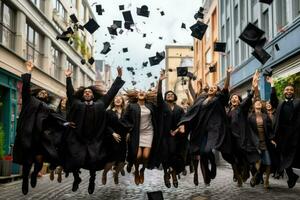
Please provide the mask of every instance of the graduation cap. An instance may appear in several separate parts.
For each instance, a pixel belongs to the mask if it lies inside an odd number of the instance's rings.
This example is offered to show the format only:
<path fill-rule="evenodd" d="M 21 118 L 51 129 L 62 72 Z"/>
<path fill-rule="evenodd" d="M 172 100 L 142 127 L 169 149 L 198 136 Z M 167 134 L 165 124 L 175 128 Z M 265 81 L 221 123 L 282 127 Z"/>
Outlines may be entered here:
<path fill-rule="evenodd" d="M 216 65 L 214 64 L 210 66 L 209 69 L 210 74 L 211 73 L 216 72 L 217 68 L 216 70 Z"/>
<path fill-rule="evenodd" d="M 152 73 L 150 72 L 146 74 L 149 79 L 152 75 Z"/>
<path fill-rule="evenodd" d="M 143 62 L 142 66 L 143 64 L 143 67 L 146 67 L 148 65 L 148 61 L 144 62 Z"/>
<path fill-rule="evenodd" d="M 101 4 L 97 5 L 96 6 L 96 11 L 98 15 L 102 15 L 102 14 L 104 11 L 104 9 L 103 9 Z"/>
<path fill-rule="evenodd" d="M 145 46 L 146 49 L 151 49 L 151 46 L 152 44 L 147 43 Z"/>
<path fill-rule="evenodd" d="M 72 22 L 76 24 L 77 22 L 78 24 L 78 20 L 75 14 L 72 14 L 69 16 Z"/>
<path fill-rule="evenodd" d="M 146 5 L 142 5 L 144 6 L 141 6 L 141 8 L 137 8 L 137 15 L 145 17 L 149 17 L 150 11 L 148 11 L 148 7 Z"/>
<path fill-rule="evenodd" d="M 102 52 L 101 50 L 101 54 L 107 54 L 111 49 L 110 48 L 111 46 L 109 42 L 104 42 L 103 44 L 104 46 Z"/>
<path fill-rule="evenodd" d="M 164 16 L 165 15 L 164 11 L 162 11 L 160 12 L 161 16 Z"/>
<path fill-rule="evenodd" d="M 123 29 L 120 29 L 119 34 L 121 34 L 125 31 Z"/>
<path fill-rule="evenodd" d="M 194 19 L 197 20 L 198 18 L 203 19 L 204 17 L 204 13 L 203 15 L 204 8 L 202 7 L 201 6 L 195 15 L 194 14 Z"/>
<path fill-rule="evenodd" d="M 186 29 L 186 25 L 187 24 L 183 23 L 181 24 L 181 28 Z"/>
<path fill-rule="evenodd" d="M 113 20 L 113 24 L 116 25 L 117 28 L 122 28 L 122 21 L 118 20 Z"/>
<path fill-rule="evenodd" d="M 124 10 L 125 9 L 124 5 L 119 5 L 119 10 Z"/>
<path fill-rule="evenodd" d="M 161 52 L 156 52 L 156 57 L 162 60 L 165 58 L 165 52 L 163 51 Z"/>
<path fill-rule="evenodd" d="M 177 42 L 174 38 L 173 41 L 174 43 L 178 43 Z"/>
<path fill-rule="evenodd" d="M 263 72 L 263 76 L 266 76 L 271 77 L 273 73 L 273 70 L 270 68 L 266 68 Z"/>
<path fill-rule="evenodd" d="M 194 47 L 192 45 L 190 49 L 192 52 L 194 49 Z"/>
<path fill-rule="evenodd" d="M 93 57 L 92 57 L 88 59 L 88 62 L 91 66 L 93 64 L 95 60 L 94 59 Z"/>
<path fill-rule="evenodd" d="M 260 48 L 255 48 L 255 49 L 252 53 L 252 54 L 260 63 L 264 65 L 271 57 L 271 55 L 267 53 L 264 49 Z"/>
<path fill-rule="evenodd" d="M 81 63 L 83 66 L 86 62 L 86 60 L 85 59 L 81 59 Z"/>
<path fill-rule="evenodd" d="M 133 17 L 132 19 L 131 11 L 126 11 L 122 12 L 125 23 L 129 24 L 131 24 L 129 25 L 134 24 Z"/>
<path fill-rule="evenodd" d="M 226 43 L 224 42 L 215 42 L 214 45 L 214 51 L 219 52 L 225 52 L 226 50 Z"/>
<path fill-rule="evenodd" d="M 240 39 L 252 47 L 255 48 L 256 45 L 260 42 L 261 38 L 264 34 L 265 32 L 254 25 L 255 24 L 249 23 L 239 37 Z"/>
<path fill-rule="evenodd" d="M 200 40 L 202 39 L 208 26 L 208 25 L 205 24 L 200 21 L 197 21 L 195 24 L 190 27 L 190 28 L 192 32 L 192 34 L 191 35 L 196 38 Z"/>
<path fill-rule="evenodd" d="M 58 39 L 68 42 L 69 41 L 70 37 L 65 35 L 59 35 L 55 37 L 57 38 L 55 39 L 60 40 Z"/>
<path fill-rule="evenodd" d="M 188 67 L 177 67 L 177 76 L 180 77 L 187 76 L 188 72 Z"/>
<path fill-rule="evenodd" d="M 117 36 L 118 35 L 117 31 L 117 27 L 115 24 L 110 27 L 107 27 L 108 31 L 109 31 L 110 35 L 116 35 Z"/>
<path fill-rule="evenodd" d="M 134 68 L 132 67 L 127 67 L 127 70 L 130 71 L 130 72 L 134 70 Z"/>
<path fill-rule="evenodd" d="M 74 30 L 70 27 L 68 27 L 67 30 L 62 33 L 62 35 L 74 34 Z"/>
<path fill-rule="evenodd" d="M 164 38 L 161 36 L 158 38 L 161 40 Z"/>
<path fill-rule="evenodd" d="M 274 1 L 272 0 L 259 0 L 259 2 L 269 4 L 269 5 Z"/>
<path fill-rule="evenodd" d="M 168 72 L 173 72 L 173 69 L 168 69 Z"/>
<path fill-rule="evenodd" d="M 143 37 L 146 37 L 146 33 L 145 34 L 144 32 Z"/>
<path fill-rule="evenodd" d="M 126 61 L 130 61 L 130 58 L 126 58 Z"/>
<path fill-rule="evenodd" d="M 156 79 L 159 77 L 155 76 L 153 77 Z"/>
<path fill-rule="evenodd" d="M 133 86 L 137 84 L 137 82 L 135 81 L 131 81 L 131 82 Z"/>
<path fill-rule="evenodd" d="M 84 28 L 91 34 L 92 34 L 100 27 L 97 23 L 93 18 L 90 18 L 88 22 L 84 25 Z"/>
<path fill-rule="evenodd" d="M 155 87 L 155 83 L 153 81 L 150 85 L 151 87 Z"/>
<path fill-rule="evenodd" d="M 128 48 L 124 48 L 122 49 L 123 53 L 124 53 L 128 52 Z"/>
<path fill-rule="evenodd" d="M 156 52 L 156 56 L 150 57 L 149 58 L 150 66 L 153 66 L 159 64 L 165 57 L 165 53 L 164 51 L 162 52 Z"/>

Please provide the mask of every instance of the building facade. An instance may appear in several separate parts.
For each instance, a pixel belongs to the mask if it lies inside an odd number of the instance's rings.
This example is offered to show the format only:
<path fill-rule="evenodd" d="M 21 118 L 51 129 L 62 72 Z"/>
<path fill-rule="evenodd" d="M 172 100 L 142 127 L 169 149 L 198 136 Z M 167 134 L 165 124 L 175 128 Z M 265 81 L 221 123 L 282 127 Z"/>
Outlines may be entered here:
<path fill-rule="evenodd" d="M 177 103 L 181 103 L 182 99 L 188 98 L 187 97 L 184 90 L 188 88 L 187 81 L 187 77 L 181 78 L 182 77 L 177 77 L 177 67 L 181 66 L 188 67 L 188 71 L 193 73 L 195 74 L 193 67 L 193 59 L 194 54 L 192 49 L 191 46 L 179 45 L 167 45 L 166 47 L 165 68 L 167 74 L 167 78 L 165 82 L 165 87 L 166 91 L 170 90 L 174 91 L 177 95 L 178 99 Z"/>
<path fill-rule="evenodd" d="M 300 50 L 300 4 L 299 0 L 274 0 L 271 5 L 261 3 L 257 0 L 251 0 L 247 1 L 241 0 L 219 0 L 219 38 L 223 41 L 227 42 L 226 54 L 220 56 L 220 79 L 224 81 L 227 66 L 233 65 L 234 69 L 231 80 L 231 89 L 235 92 L 240 93 L 243 97 L 251 86 L 251 78 L 256 69 L 263 70 L 267 68 L 273 68 L 274 79 L 282 78 L 300 72 L 300 62 L 299 58 Z M 250 21 L 261 29 L 265 31 L 265 37 L 269 40 L 264 48 L 272 57 L 268 62 L 262 65 L 250 54 L 254 50 L 238 38 L 240 34 Z M 260 80 L 260 86 L 261 96 L 264 100 L 269 98 L 270 89 L 263 77 Z"/>
<path fill-rule="evenodd" d="M 3 124 L 5 136 L 4 148 L 6 154 L 12 153 L 10 148 L 14 141 L 17 119 L 21 106 L 21 95 L 20 95 L 22 84 L 20 80 L 20 75 L 26 72 L 25 61 L 30 59 L 33 60 L 35 68 L 32 74 L 32 87 L 36 87 L 43 88 L 49 91 L 52 96 L 59 97 L 65 96 L 65 80 L 64 71 L 67 67 L 73 69 L 73 80 L 75 88 L 81 85 L 89 85 L 93 83 L 95 78 L 95 68 L 89 64 L 81 65 L 81 58 L 88 58 L 92 56 L 94 51 L 94 37 L 85 30 L 77 32 L 72 45 L 55 37 L 63 32 L 70 24 L 69 15 L 74 14 L 78 17 L 80 23 L 83 24 L 91 18 L 95 18 L 87 0 L 0 0 L 0 102 L 0 123 Z"/>
<path fill-rule="evenodd" d="M 111 86 L 113 82 L 112 77 L 111 66 L 109 64 L 105 64 L 105 61 L 103 60 L 96 60 L 95 63 L 95 68 L 96 66 L 95 72 L 96 70 L 96 75 L 95 84 L 98 85 L 104 85 L 106 89 L 111 87 L 109 86 Z"/>
<path fill-rule="evenodd" d="M 208 25 L 208 27 L 202 40 L 194 39 L 194 65 L 196 73 L 198 79 L 202 79 L 203 83 L 206 83 L 210 85 L 219 82 L 220 73 L 219 60 L 219 53 L 214 51 L 214 42 L 219 41 L 218 38 L 218 0 L 205 0 L 203 3 L 204 13 L 204 17 L 203 22 Z M 208 68 L 211 66 L 216 66 L 216 72 L 210 73 Z"/>

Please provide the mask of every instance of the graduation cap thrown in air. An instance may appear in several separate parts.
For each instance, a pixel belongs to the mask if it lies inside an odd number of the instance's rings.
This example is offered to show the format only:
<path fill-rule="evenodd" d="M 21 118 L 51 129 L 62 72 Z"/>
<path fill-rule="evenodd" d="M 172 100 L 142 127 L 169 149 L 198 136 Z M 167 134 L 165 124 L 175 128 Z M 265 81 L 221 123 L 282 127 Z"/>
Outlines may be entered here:
<path fill-rule="evenodd" d="M 224 42 L 215 42 L 214 45 L 214 51 L 219 52 L 225 52 L 226 50 L 226 43 Z"/>
<path fill-rule="evenodd" d="M 84 28 L 91 34 L 92 34 L 100 27 L 97 23 L 93 18 L 90 18 L 88 22 L 84 25 Z"/>
<path fill-rule="evenodd" d="M 205 18 L 204 17 L 204 13 L 203 15 L 204 8 L 202 7 L 201 6 L 195 15 L 194 16 L 195 21 L 196 20 L 200 18 L 201 19 Z"/>
<path fill-rule="evenodd" d="M 110 48 L 111 46 L 109 42 L 104 42 L 103 44 L 104 46 L 102 52 L 101 50 L 101 54 L 107 54 L 111 49 Z"/>
<path fill-rule="evenodd" d="M 126 61 L 130 61 L 130 58 L 126 58 Z"/>
<path fill-rule="evenodd" d="M 252 47 L 255 48 L 257 44 L 258 44 L 265 32 L 254 25 L 255 24 L 249 23 L 243 31 L 239 37 L 240 39 Z"/>
<path fill-rule="evenodd" d="M 177 43 L 178 42 L 174 39 L 173 38 L 173 43 Z"/>
<path fill-rule="evenodd" d="M 131 81 L 131 82 L 133 86 L 137 84 L 137 82 L 135 81 Z"/>
<path fill-rule="evenodd" d="M 117 31 L 117 27 L 115 24 L 110 27 L 107 27 L 108 31 L 109 31 L 110 35 L 116 35 L 117 36 L 118 35 Z"/>
<path fill-rule="evenodd" d="M 164 51 L 162 52 L 156 52 L 156 56 L 150 57 L 149 58 L 150 66 L 153 66 L 159 64 L 165 57 L 165 53 Z"/>
<path fill-rule="evenodd" d="M 124 10 L 125 8 L 125 6 L 123 5 L 119 5 L 119 10 Z"/>
<path fill-rule="evenodd" d="M 128 48 L 124 48 L 122 49 L 123 53 L 124 53 L 128 52 Z"/>
<path fill-rule="evenodd" d="M 161 36 L 158 38 L 161 40 L 164 38 Z"/>
<path fill-rule="evenodd" d="M 260 48 L 255 48 L 255 50 L 251 53 L 260 63 L 264 65 L 271 57 L 271 55 L 267 53 L 264 49 Z"/>
<path fill-rule="evenodd" d="M 88 59 L 88 62 L 91 66 L 95 61 L 93 57 L 92 57 Z"/>
<path fill-rule="evenodd" d="M 259 2 L 269 4 L 269 5 L 272 4 L 273 0 L 259 0 Z"/>
<path fill-rule="evenodd" d="M 216 72 L 217 68 L 216 70 L 216 65 L 214 64 L 210 66 L 209 69 L 210 74 L 211 73 Z"/>
<path fill-rule="evenodd" d="M 162 11 L 160 12 L 161 16 L 164 16 L 165 15 L 164 11 Z"/>
<path fill-rule="evenodd" d="M 183 23 L 181 24 L 181 28 L 186 29 L 186 25 L 187 24 Z"/>
<path fill-rule="evenodd" d="M 187 76 L 188 72 L 188 67 L 179 67 L 175 68 L 177 69 L 177 75 L 178 77 L 182 77 Z"/>
<path fill-rule="evenodd" d="M 149 11 L 147 6 L 146 5 L 142 5 L 144 6 L 141 6 L 141 8 L 137 8 L 137 15 L 145 17 L 149 17 L 150 11 Z"/>
<path fill-rule="evenodd" d="M 147 67 L 148 63 L 148 61 L 144 62 L 143 62 L 142 66 L 143 64 L 143 67 Z"/>
<path fill-rule="evenodd" d="M 208 26 L 200 21 L 197 21 L 195 24 L 190 27 L 190 28 L 192 32 L 192 34 L 191 35 L 196 38 L 200 40 L 202 40 L 203 37 L 205 33 Z"/>
<path fill-rule="evenodd" d="M 118 20 L 113 20 L 113 24 L 116 25 L 117 28 L 122 28 L 122 21 Z"/>
<path fill-rule="evenodd" d="M 83 66 L 86 62 L 86 60 L 85 59 L 81 59 L 81 63 Z"/>
<path fill-rule="evenodd" d="M 145 34 L 144 32 L 143 37 L 146 37 L 146 33 Z"/>
<path fill-rule="evenodd" d="M 131 25 L 132 24 L 134 24 L 133 17 L 132 19 L 131 11 L 126 11 L 122 12 L 125 23 L 127 23 Z"/>
<path fill-rule="evenodd" d="M 69 16 L 72 22 L 74 23 L 78 23 L 78 20 L 75 14 L 72 14 Z"/>
<path fill-rule="evenodd" d="M 101 4 L 97 4 L 99 5 L 96 5 L 96 11 L 98 15 L 102 15 L 102 14 L 104 11 L 104 9 L 103 9 Z"/>
<path fill-rule="evenodd" d="M 149 79 L 152 75 L 152 73 L 150 72 L 146 74 Z"/>
<path fill-rule="evenodd" d="M 65 35 L 60 35 L 56 36 L 57 41 L 58 40 L 62 40 L 68 42 L 69 40 L 71 38 Z"/>
<path fill-rule="evenodd" d="M 145 48 L 147 49 L 151 49 L 152 44 L 146 43 Z"/>

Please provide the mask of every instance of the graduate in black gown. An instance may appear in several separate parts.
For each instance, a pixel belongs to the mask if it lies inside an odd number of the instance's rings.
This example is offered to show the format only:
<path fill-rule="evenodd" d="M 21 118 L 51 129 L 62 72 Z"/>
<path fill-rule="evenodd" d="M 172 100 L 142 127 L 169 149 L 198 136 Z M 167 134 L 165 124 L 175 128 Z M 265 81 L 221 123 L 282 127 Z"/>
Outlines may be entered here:
<path fill-rule="evenodd" d="M 181 119 L 184 114 L 184 110 L 176 104 L 177 99 L 177 95 L 172 91 L 167 91 L 164 96 L 164 100 L 162 104 L 163 117 L 160 123 L 163 128 L 161 133 L 162 137 L 161 154 L 163 155 L 162 162 L 163 167 L 164 171 L 164 180 L 166 187 L 171 188 L 170 178 L 172 177 L 174 187 L 177 188 L 178 184 L 177 175 L 182 172 L 185 168 L 185 154 L 188 142 L 187 137 L 184 133 L 177 133 L 173 132 L 177 129 L 177 125 Z M 162 70 L 160 77 L 158 85 L 158 98 L 162 99 L 162 82 L 166 77 Z"/>
<path fill-rule="evenodd" d="M 113 176 L 115 184 L 119 183 L 118 179 L 119 174 L 123 169 L 125 165 L 127 146 L 126 136 L 127 136 L 128 129 L 121 124 L 120 120 L 124 114 L 125 108 L 125 100 L 121 95 L 117 95 L 111 104 L 111 106 L 107 113 L 110 119 L 108 124 L 113 130 L 112 135 L 108 135 L 106 139 L 106 143 L 109 148 L 107 158 L 108 156 L 107 162 L 103 171 L 102 180 L 102 184 L 105 185 L 107 178 L 107 172 L 111 169 L 113 169 Z"/>
<path fill-rule="evenodd" d="M 75 92 L 72 85 L 71 76 L 72 72 L 69 68 L 65 71 L 66 77 L 68 103 L 70 107 L 69 113 L 67 117 L 68 121 L 72 122 L 76 124 L 76 129 L 68 129 L 66 133 L 65 142 L 65 157 L 64 170 L 73 172 L 74 179 L 72 191 L 76 191 L 81 181 L 79 174 L 79 169 L 82 168 L 90 170 L 90 180 L 88 190 L 90 194 L 94 192 L 95 184 L 96 171 L 104 168 L 106 153 L 105 144 L 103 144 L 106 133 L 111 134 L 107 130 L 107 118 L 106 109 L 125 82 L 121 79 L 122 73 L 122 69 L 118 66 L 118 75 L 108 92 L 106 94 L 102 94 L 95 86 L 81 87 Z"/>
<path fill-rule="evenodd" d="M 56 163 L 59 159 L 59 155 L 55 141 L 56 138 L 63 133 L 64 129 L 65 120 L 52 109 L 48 105 L 50 96 L 47 91 L 43 89 L 38 89 L 31 93 L 30 87 L 31 77 L 31 73 L 33 69 L 33 65 L 32 61 L 27 61 L 26 66 L 28 73 L 22 75 L 23 84 L 22 89 L 22 108 L 17 125 L 17 133 L 14 145 L 13 154 L 13 162 L 17 163 L 23 166 L 23 174 L 22 191 L 25 196 L 28 192 L 29 173 L 33 163 L 34 165 L 34 169 L 31 175 L 30 183 L 33 189 L 37 183 L 37 176 L 40 170 L 42 169 L 44 161 Z"/>
<path fill-rule="evenodd" d="M 249 132 L 249 128 L 247 118 L 248 120 L 248 114 L 252 104 L 252 98 L 254 97 L 254 93 L 258 86 L 258 80 L 259 74 L 257 70 L 253 76 L 252 83 L 252 88 L 245 99 L 242 99 L 239 95 L 235 94 L 231 94 L 230 101 L 230 107 L 227 113 L 228 119 L 229 119 L 230 129 L 232 144 L 233 151 L 232 152 L 232 167 L 234 175 L 234 180 L 236 180 L 238 184 L 238 187 L 241 187 L 243 183 L 250 177 L 249 170 L 249 164 L 255 162 L 259 157 L 258 153 L 255 146 L 253 150 L 253 144 L 251 147 L 247 146 L 247 140 L 250 144 L 251 140 L 248 140 Z"/>
<path fill-rule="evenodd" d="M 227 160 L 231 152 L 230 137 L 228 130 L 228 124 L 225 109 L 229 99 L 229 91 L 228 91 L 230 75 L 232 68 L 227 69 L 227 77 L 222 90 L 221 91 L 217 85 L 210 86 L 206 96 L 198 97 L 194 104 L 181 120 L 180 125 L 177 131 L 181 132 L 188 131 L 190 134 L 190 152 L 193 154 L 200 155 L 200 164 L 203 177 L 205 184 L 209 185 L 212 179 L 214 179 L 216 175 L 216 167 L 215 158 L 212 150 L 215 149 L 220 151 L 224 159 Z M 195 174 L 197 169 L 195 165 Z M 209 170 L 209 164 L 210 163 L 211 167 Z"/>
<path fill-rule="evenodd" d="M 280 102 L 277 97 L 276 92 L 273 81 L 271 77 L 267 77 L 267 81 L 271 84 L 272 90 L 270 98 L 270 102 L 274 105 L 278 104 L 276 110 L 274 130 L 275 137 L 273 141 L 276 145 L 280 155 L 280 159 L 279 170 L 283 170 L 285 169 L 288 176 L 288 180 L 287 183 L 289 188 L 293 188 L 295 185 L 299 177 L 298 175 L 294 173 L 292 168 L 300 168 L 300 99 L 295 97 L 295 90 L 294 86 L 290 84 L 285 87 L 283 92 L 285 100 Z"/>

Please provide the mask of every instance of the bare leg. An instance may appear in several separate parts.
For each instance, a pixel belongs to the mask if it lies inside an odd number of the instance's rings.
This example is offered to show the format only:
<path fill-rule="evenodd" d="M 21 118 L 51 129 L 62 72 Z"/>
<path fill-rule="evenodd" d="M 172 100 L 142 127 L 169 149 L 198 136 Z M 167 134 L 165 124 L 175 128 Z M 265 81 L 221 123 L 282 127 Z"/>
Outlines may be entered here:
<path fill-rule="evenodd" d="M 142 161 L 143 165 L 140 171 L 140 183 L 143 184 L 144 182 L 144 172 L 147 167 L 148 161 L 150 156 L 151 148 L 146 147 L 143 149 L 142 156 Z"/>
<path fill-rule="evenodd" d="M 136 185 L 139 185 L 140 184 L 139 171 L 139 165 L 141 162 L 142 158 L 142 154 L 143 150 L 141 146 L 140 148 L 139 146 L 137 156 L 135 164 L 135 168 L 134 179 Z"/>
<path fill-rule="evenodd" d="M 110 162 L 106 164 L 103 171 L 102 178 L 102 184 L 105 185 L 107 181 L 107 174 L 109 170 L 111 170 L 112 167 L 114 163 L 112 162 Z"/>
<path fill-rule="evenodd" d="M 271 166 L 267 165 L 269 166 L 266 166 L 266 172 L 265 170 L 266 174 L 266 175 L 264 183 L 264 187 L 265 189 L 269 189 L 269 178 L 271 171 Z"/>

